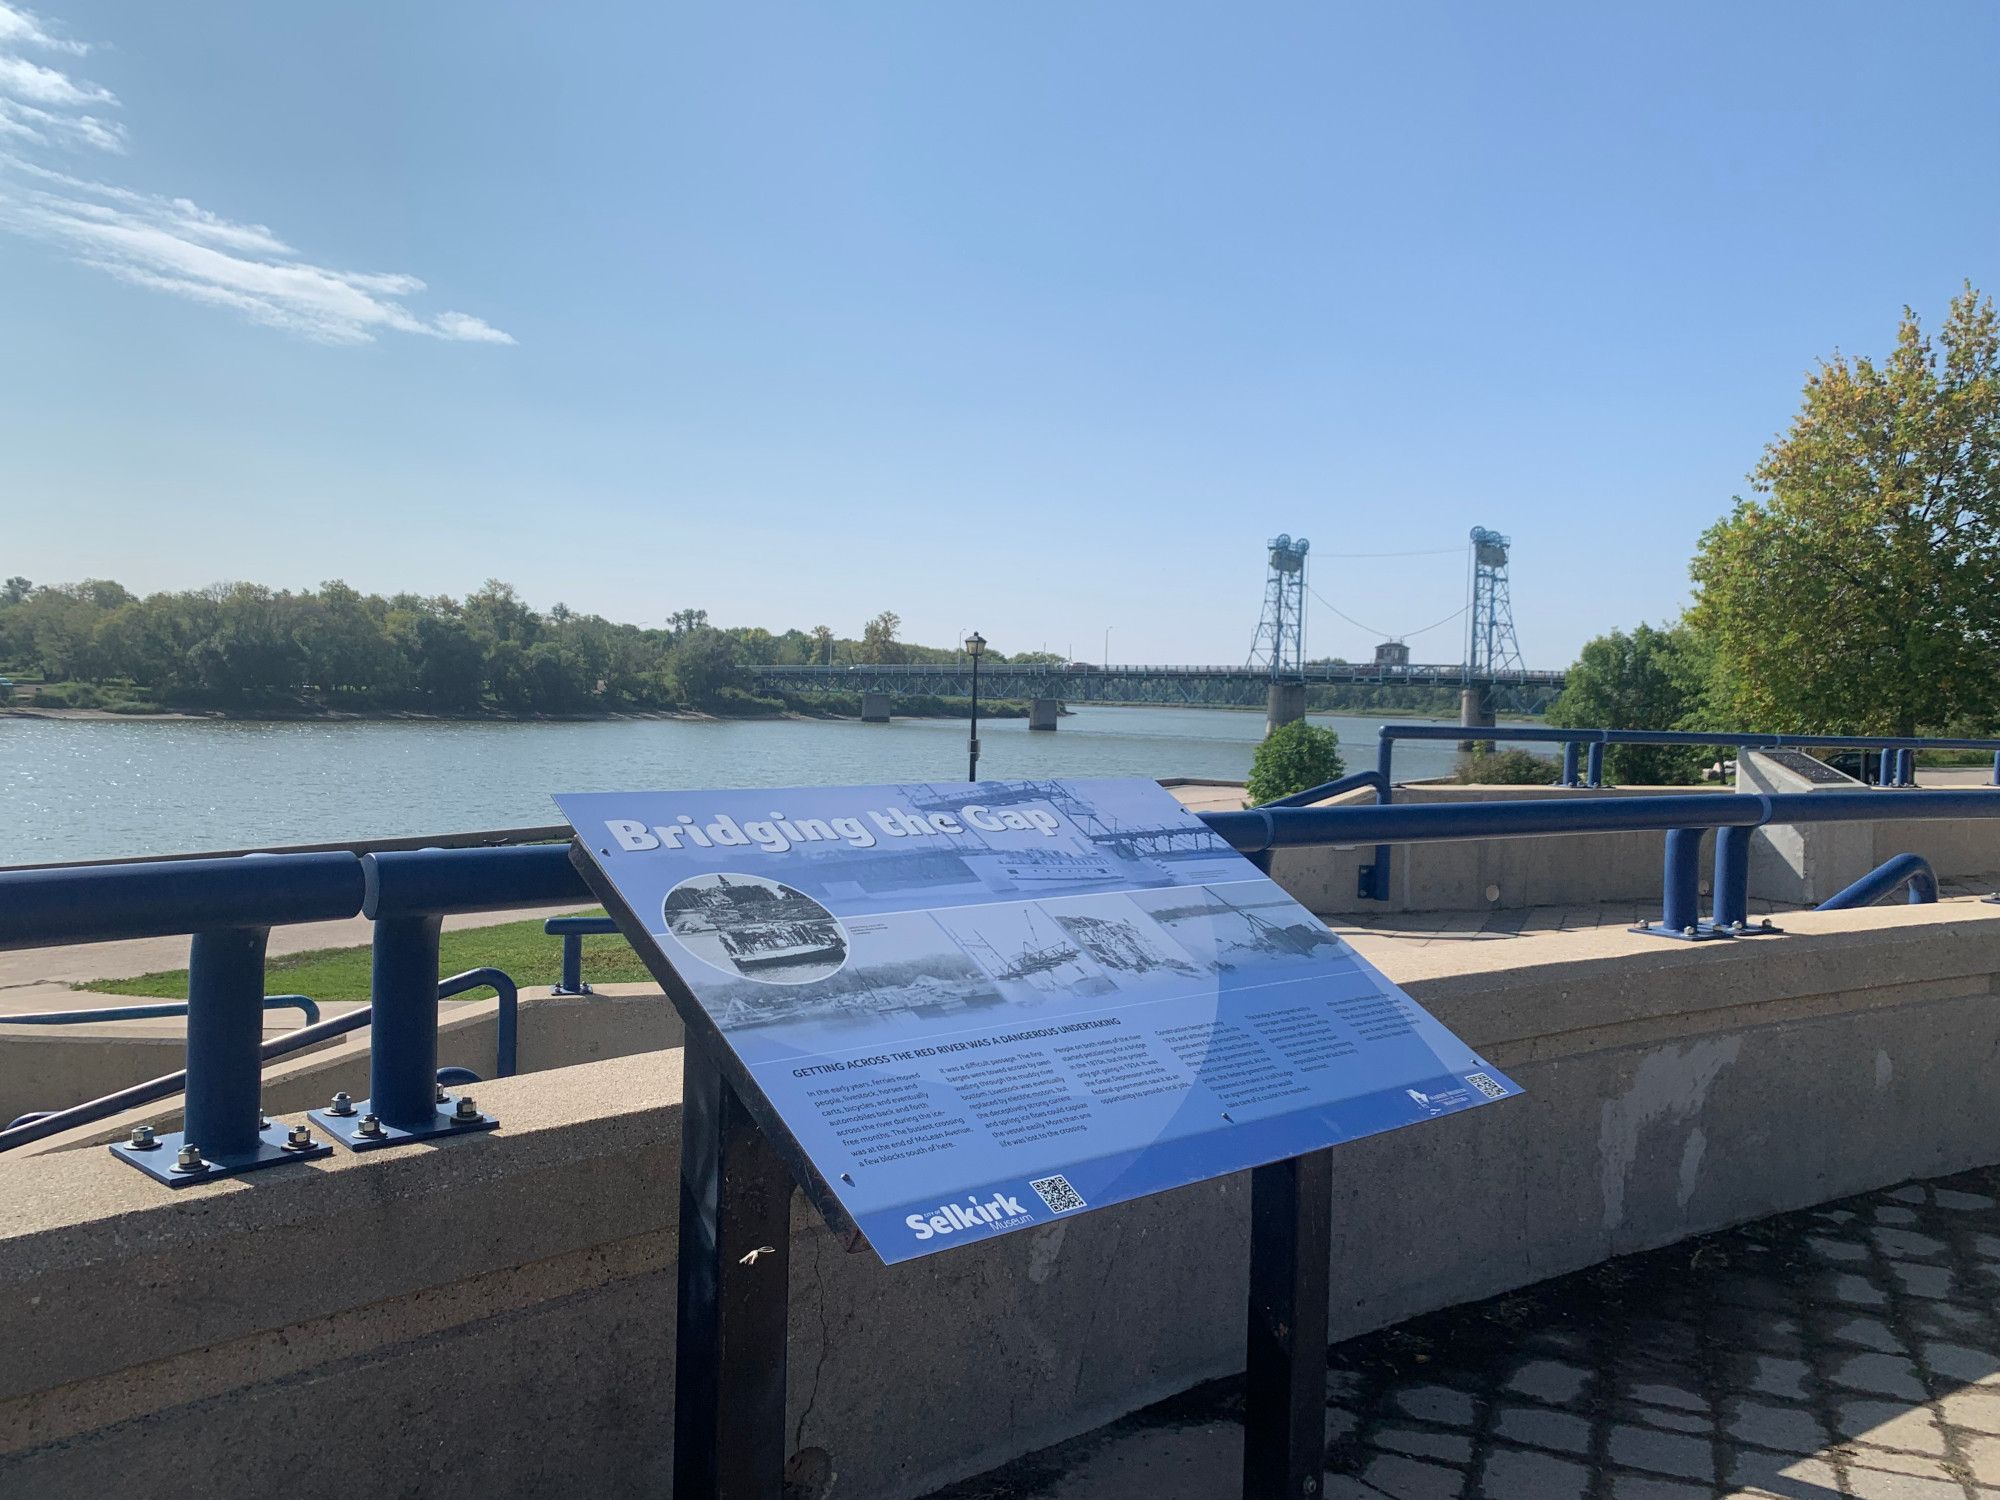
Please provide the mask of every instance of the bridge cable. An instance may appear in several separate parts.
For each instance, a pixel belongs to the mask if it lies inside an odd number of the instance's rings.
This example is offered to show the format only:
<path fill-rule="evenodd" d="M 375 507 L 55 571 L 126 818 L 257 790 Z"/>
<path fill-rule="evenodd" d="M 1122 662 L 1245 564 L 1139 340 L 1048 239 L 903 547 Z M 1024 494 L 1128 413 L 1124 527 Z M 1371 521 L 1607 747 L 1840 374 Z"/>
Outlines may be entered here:
<path fill-rule="evenodd" d="M 1462 606 L 1445 617 L 1417 630 L 1398 635 L 1392 632 L 1380 631 L 1346 614 L 1333 605 L 1308 584 L 1307 591 L 1316 600 L 1339 618 L 1358 629 L 1371 633 L 1381 640 L 1395 639 L 1406 640 L 1451 623 L 1466 614 L 1471 605 Z"/>

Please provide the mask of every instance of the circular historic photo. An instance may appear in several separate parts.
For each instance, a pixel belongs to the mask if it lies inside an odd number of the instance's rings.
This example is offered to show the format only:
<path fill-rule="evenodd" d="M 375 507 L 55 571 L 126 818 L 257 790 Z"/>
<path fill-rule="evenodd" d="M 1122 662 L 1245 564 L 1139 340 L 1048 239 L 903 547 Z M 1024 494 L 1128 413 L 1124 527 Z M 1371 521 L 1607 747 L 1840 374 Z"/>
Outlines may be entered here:
<path fill-rule="evenodd" d="M 817 901 L 792 887 L 761 876 L 733 873 L 692 876 L 669 891 L 664 903 L 664 921 L 675 938 L 701 961 L 725 973 L 760 982 L 798 984 L 822 979 L 838 971 L 846 961 L 849 943 L 840 921 Z"/>

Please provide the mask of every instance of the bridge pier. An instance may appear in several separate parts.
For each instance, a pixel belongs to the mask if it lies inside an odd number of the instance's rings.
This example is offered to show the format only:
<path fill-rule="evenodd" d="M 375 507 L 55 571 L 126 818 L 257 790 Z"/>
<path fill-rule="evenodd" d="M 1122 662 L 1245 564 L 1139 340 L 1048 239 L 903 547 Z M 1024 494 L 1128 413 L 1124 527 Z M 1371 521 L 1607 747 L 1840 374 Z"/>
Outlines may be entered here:
<path fill-rule="evenodd" d="M 1494 689 L 1492 683 L 1475 683 L 1467 686 L 1461 692 L 1461 726 L 1467 728 L 1492 728 L 1498 723 Z M 1490 752 L 1493 747 L 1493 740 L 1466 740 L 1459 741 L 1459 749 L 1463 752 L 1475 752 L 1483 748 Z"/>
<path fill-rule="evenodd" d="M 869 690 L 863 692 L 860 716 L 863 723 L 888 723 L 891 716 L 891 698 L 887 692 Z"/>
<path fill-rule="evenodd" d="M 1267 735 L 1281 726 L 1305 718 L 1306 686 L 1303 682 L 1272 682 L 1269 688 L 1267 703 Z"/>
<path fill-rule="evenodd" d="M 1028 728 L 1032 731 L 1044 731 L 1053 732 L 1057 729 L 1060 706 L 1059 700 L 1048 697 L 1036 697 L 1031 700 Z"/>

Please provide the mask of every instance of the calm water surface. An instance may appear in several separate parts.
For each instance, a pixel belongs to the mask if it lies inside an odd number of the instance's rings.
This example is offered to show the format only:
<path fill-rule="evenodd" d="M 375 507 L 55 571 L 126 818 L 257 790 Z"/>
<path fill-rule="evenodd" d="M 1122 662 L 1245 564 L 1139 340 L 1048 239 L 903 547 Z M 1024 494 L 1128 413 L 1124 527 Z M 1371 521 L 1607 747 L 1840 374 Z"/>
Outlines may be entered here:
<path fill-rule="evenodd" d="M 551 792 L 650 787 L 821 785 L 956 779 L 965 773 L 965 723 L 947 720 L 722 722 L 643 720 L 578 723 L 292 723 L 0 720 L 0 864 L 95 858 L 545 824 L 558 822 Z M 1262 712 L 1084 706 L 1063 719 L 1058 733 L 1030 734 L 1023 719 L 982 723 L 982 772 L 995 778 L 1126 775 L 1243 778 L 1263 729 Z M 1373 765 L 1379 718 L 1313 716 L 1339 733 L 1350 770 Z M 1450 742 L 1398 745 L 1397 776 L 1441 774 L 1453 760 Z"/>

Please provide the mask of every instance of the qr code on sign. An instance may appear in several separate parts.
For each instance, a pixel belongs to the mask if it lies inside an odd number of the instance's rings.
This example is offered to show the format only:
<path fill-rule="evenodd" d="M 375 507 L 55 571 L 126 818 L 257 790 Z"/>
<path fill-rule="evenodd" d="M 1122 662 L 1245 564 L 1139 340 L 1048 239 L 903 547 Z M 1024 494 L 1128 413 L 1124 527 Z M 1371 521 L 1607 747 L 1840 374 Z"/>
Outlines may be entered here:
<path fill-rule="evenodd" d="M 1064 1176 L 1058 1175 L 1030 1182 L 1030 1186 L 1052 1212 L 1060 1213 L 1088 1207 Z"/>
<path fill-rule="evenodd" d="M 1466 1083 L 1491 1099 L 1499 1099 L 1507 1096 L 1507 1090 L 1489 1075 L 1482 1072 L 1475 1072 L 1465 1076 Z"/>

